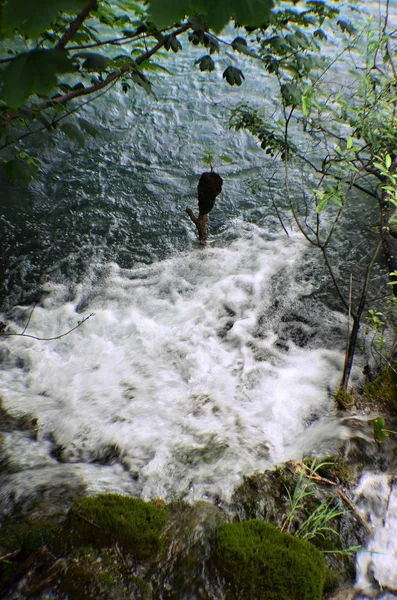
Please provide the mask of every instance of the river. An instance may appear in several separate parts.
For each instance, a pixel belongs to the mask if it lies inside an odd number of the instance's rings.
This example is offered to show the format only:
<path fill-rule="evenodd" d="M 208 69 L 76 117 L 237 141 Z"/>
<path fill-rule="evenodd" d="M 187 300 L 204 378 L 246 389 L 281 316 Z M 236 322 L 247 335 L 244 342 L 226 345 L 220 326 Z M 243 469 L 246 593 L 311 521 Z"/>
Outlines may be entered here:
<path fill-rule="evenodd" d="M 226 87 L 219 70 L 211 75 L 193 71 L 192 64 L 202 51 L 169 59 L 172 75 L 156 74 L 152 77 L 157 100 L 140 90 L 128 95 L 114 91 L 84 115 L 97 126 L 99 134 L 80 149 L 59 135 L 54 148 L 37 139 L 45 169 L 28 191 L 0 182 L 4 209 L 0 235 L 4 267 L 3 318 L 16 330 L 41 338 L 58 337 L 89 315 L 93 316 L 69 335 L 47 342 L 21 336 L 0 340 L 0 394 L 3 407 L 13 419 L 1 433 L 1 461 L 3 465 L 0 504 L 4 516 L 17 509 L 24 514 L 64 510 L 78 493 L 115 491 L 147 498 L 227 500 L 245 474 L 269 468 L 283 461 L 336 451 L 341 440 L 350 436 L 349 428 L 335 418 L 334 393 L 340 379 L 346 341 L 347 319 L 328 292 L 321 260 L 288 219 L 288 237 L 281 227 L 272 205 L 277 200 L 284 215 L 288 214 L 279 166 L 263 153 L 248 133 L 228 130 L 229 107 L 248 99 L 273 107 L 266 74 L 244 59 L 245 84 L 240 88 Z M 215 151 L 216 169 L 224 179 L 223 192 L 210 216 L 210 241 L 204 249 L 198 245 L 194 227 L 185 214 L 185 206 L 196 207 L 196 187 L 200 173 L 207 169 L 202 160 L 205 151 Z M 367 549 L 388 554 L 384 567 L 377 565 L 377 581 L 397 590 L 395 552 L 379 520 L 379 534 Z M 358 557 L 358 581 L 365 599 L 375 597 L 368 591 L 368 551 Z M 367 239 L 343 249 L 347 270 Z M 372 496 L 363 483 L 358 493 L 366 507 Z M 259 191 L 257 182 L 272 178 L 268 187 Z M 298 191 L 303 182 L 297 176 L 290 185 Z M 361 379 L 360 359 L 352 381 Z M 369 474 L 368 490 L 373 490 L 374 474 Z M 219 155 L 226 154 L 232 162 L 222 163 Z M 377 489 L 386 481 L 378 474 Z M 372 210 L 361 203 L 359 213 Z"/>

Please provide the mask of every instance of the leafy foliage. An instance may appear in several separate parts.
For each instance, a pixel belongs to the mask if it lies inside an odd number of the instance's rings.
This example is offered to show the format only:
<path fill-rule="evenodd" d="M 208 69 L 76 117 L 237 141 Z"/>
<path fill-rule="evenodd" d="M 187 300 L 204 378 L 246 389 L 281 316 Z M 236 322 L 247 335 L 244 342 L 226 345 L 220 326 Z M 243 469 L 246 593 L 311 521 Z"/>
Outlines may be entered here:
<path fill-rule="evenodd" d="M 380 417 L 375 419 L 374 419 L 372 423 L 373 427 L 373 436 L 375 441 L 379 443 L 383 442 L 389 437 L 389 433 L 385 428 L 385 419 Z"/>
<path fill-rule="evenodd" d="M 219 0 L 172 0 L 165 2 L 162 0 L 150 0 L 150 6 L 149 13 L 154 22 L 159 29 L 164 28 L 172 22 L 177 22 L 182 20 L 187 16 L 194 17 L 198 15 L 205 22 L 207 27 L 219 33 L 231 18 L 241 25 L 256 26 L 263 24 L 267 19 L 274 4 L 273 0 L 233 0 L 226 2 Z"/>
<path fill-rule="evenodd" d="M 6 3 L 2 10 L 1 29 L 1 37 L 13 37 L 15 28 L 19 30 L 29 38 L 35 39 L 49 27 L 56 19 L 59 12 L 64 11 L 70 13 L 77 13 L 81 11 L 87 3 L 87 0 L 13 0 Z"/>
<path fill-rule="evenodd" d="M 16 58 L 9 63 L 2 74 L 2 97 L 9 107 L 16 109 L 21 106 L 28 97 L 33 94 L 45 95 L 52 91 L 58 81 L 58 74 L 61 74 L 73 71 L 74 67 L 71 61 L 63 50 L 53 49 L 51 50 L 36 50 L 19 54 Z"/>
<path fill-rule="evenodd" d="M 20 157 L 21 150 L 27 155 L 28 149 L 23 140 L 38 132 L 47 135 L 60 131 L 82 146 L 86 134 L 97 135 L 97 131 L 87 120 L 64 122 L 70 114 L 74 113 L 116 84 L 120 85 L 124 93 L 131 94 L 141 87 L 147 94 L 155 94 L 147 72 L 156 69 L 168 70 L 162 65 L 153 62 L 152 57 L 162 49 L 177 53 L 183 50 L 179 37 L 187 31 L 190 44 L 203 46 L 208 52 L 195 61 L 201 71 L 213 72 L 216 66 L 213 55 L 220 52 L 220 41 L 216 34 L 232 19 L 241 26 L 252 29 L 262 26 L 267 27 L 272 18 L 273 0 L 172 0 L 168 2 L 157 0 L 2 0 L 0 6 L 0 165 L 6 174 L 16 181 L 27 184 L 38 173 L 38 164 Z M 230 86 L 241 86 L 245 77 L 241 69 L 230 63 L 223 73 L 223 78 Z M 237 53 L 256 56 L 243 36 L 239 35 L 233 41 L 221 46 Z"/>
<path fill-rule="evenodd" d="M 198 64 L 201 71 L 211 71 L 215 70 L 215 63 L 211 56 L 207 54 L 198 59 L 194 64 Z"/>
<path fill-rule="evenodd" d="M 223 73 L 223 78 L 225 78 L 228 83 L 232 86 L 235 85 L 240 86 L 245 78 L 244 74 L 241 70 L 237 68 L 232 66 L 228 66 Z"/>

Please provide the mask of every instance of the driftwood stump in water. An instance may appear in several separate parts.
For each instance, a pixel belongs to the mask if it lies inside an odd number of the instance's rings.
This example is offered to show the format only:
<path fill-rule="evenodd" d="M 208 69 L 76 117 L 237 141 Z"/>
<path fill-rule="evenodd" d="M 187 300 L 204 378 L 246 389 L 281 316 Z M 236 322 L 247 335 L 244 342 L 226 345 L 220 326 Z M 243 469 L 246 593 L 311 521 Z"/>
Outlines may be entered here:
<path fill-rule="evenodd" d="M 216 197 L 222 192 L 223 179 L 215 172 L 211 171 L 212 172 L 206 172 L 201 175 L 198 185 L 198 195 L 199 215 L 197 218 L 190 207 L 185 210 L 195 225 L 198 231 L 200 241 L 204 243 L 207 238 L 207 222 L 208 214 L 214 206 Z"/>

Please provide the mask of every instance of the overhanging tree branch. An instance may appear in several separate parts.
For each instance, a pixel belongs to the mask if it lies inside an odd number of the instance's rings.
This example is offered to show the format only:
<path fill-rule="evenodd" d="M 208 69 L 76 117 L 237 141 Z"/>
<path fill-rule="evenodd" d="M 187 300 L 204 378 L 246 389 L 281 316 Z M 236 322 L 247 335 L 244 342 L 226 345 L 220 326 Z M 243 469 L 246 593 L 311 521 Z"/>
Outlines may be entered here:
<path fill-rule="evenodd" d="M 58 123 L 72 114 L 79 111 L 83 107 L 89 104 L 97 99 L 107 92 L 116 82 L 116 80 L 110 84 L 109 88 L 104 89 L 100 93 L 95 96 L 88 99 L 69 111 L 52 120 L 50 126 L 55 128 Z M 47 125 L 43 125 L 37 129 L 31 130 L 12 140 L 0 147 L 0 151 L 10 146 L 14 145 L 21 140 L 34 134 L 48 129 L 50 127 Z"/>
<path fill-rule="evenodd" d="M 83 96 L 88 95 L 107 87 L 109 84 L 118 79 L 125 74 L 132 71 L 132 66 L 127 66 L 109 74 L 103 81 L 99 81 L 91 86 L 74 90 L 64 95 L 53 98 L 38 105 L 33 108 L 37 111 L 40 111 L 55 105 L 62 105 L 76 98 Z M 135 59 L 135 64 L 139 66 L 140 65 L 154 55 L 158 50 L 164 46 L 167 37 L 163 37 L 155 46 Z M 171 34 L 174 36 L 178 36 L 187 31 L 192 25 L 188 22 L 183 26 L 176 30 Z"/>
<path fill-rule="evenodd" d="M 91 11 L 97 9 L 97 0 L 89 0 L 87 5 L 81 12 L 72 22 L 69 27 L 69 28 L 58 42 L 55 47 L 58 49 L 64 49 L 66 45 L 71 39 L 80 27 Z"/>

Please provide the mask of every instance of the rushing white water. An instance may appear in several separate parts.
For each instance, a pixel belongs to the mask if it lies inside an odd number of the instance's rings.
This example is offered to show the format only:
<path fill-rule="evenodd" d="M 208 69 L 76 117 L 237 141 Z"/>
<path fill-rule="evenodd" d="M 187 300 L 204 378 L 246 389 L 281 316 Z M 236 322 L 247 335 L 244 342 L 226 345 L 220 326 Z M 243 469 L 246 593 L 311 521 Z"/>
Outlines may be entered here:
<path fill-rule="evenodd" d="M 374 530 L 366 549 L 358 553 L 357 560 L 357 576 L 356 587 L 360 600 L 366 600 L 375 598 L 383 600 L 391 600 L 397 597 L 397 488 L 391 475 L 384 474 L 366 473 L 362 478 L 356 492 L 356 501 L 367 521 Z"/>
<path fill-rule="evenodd" d="M 343 355 L 338 347 L 341 319 L 310 300 L 310 283 L 301 279 L 297 267 L 304 254 L 301 240 L 265 236 L 256 228 L 247 228 L 239 240 L 226 247 L 200 249 L 145 267 L 125 271 L 110 263 L 98 279 L 80 286 L 73 301 L 67 300 L 67 287 L 48 285 L 48 298 L 34 310 L 28 332 L 39 337 L 52 337 L 75 325 L 78 319 L 94 310 L 95 316 L 71 334 L 59 340 L 45 343 L 26 338 L 8 338 L 9 355 L 0 368 L 0 395 L 7 412 L 17 417 L 28 414 L 37 419 L 37 441 L 19 432 L 10 433 L 8 461 L 12 471 L 35 469 L 41 481 L 56 486 L 62 470 L 71 473 L 70 463 L 76 463 L 75 477 L 82 477 L 89 490 L 106 489 L 128 490 L 145 498 L 183 496 L 190 499 L 219 496 L 226 499 L 244 474 L 269 467 L 288 458 L 298 458 L 335 434 L 343 437 L 345 429 L 331 426 L 304 441 L 309 422 L 333 415 L 332 391 L 338 382 Z M 35 479 L 28 470 L 27 477 L 9 475 L 8 485 L 1 491 L 4 502 L 11 485 L 21 497 L 29 495 Z M 336 340 L 326 348 L 324 337 Z M 115 464 L 99 467 L 98 462 Z M 84 305 L 81 315 L 75 311 Z"/>

